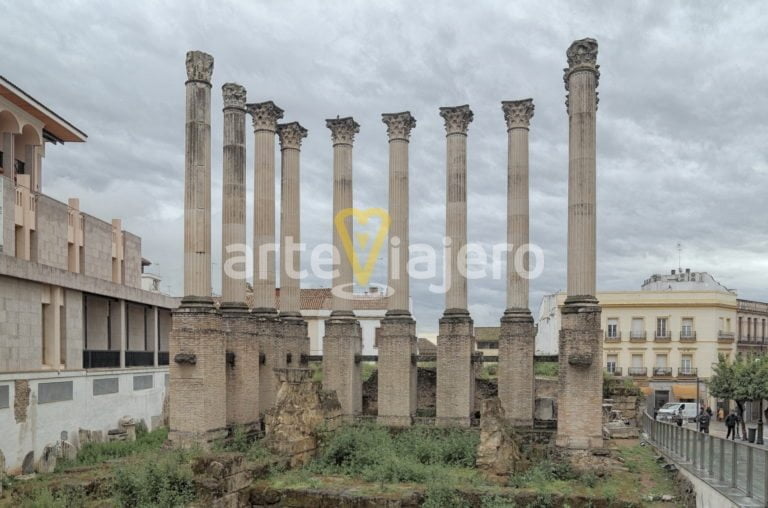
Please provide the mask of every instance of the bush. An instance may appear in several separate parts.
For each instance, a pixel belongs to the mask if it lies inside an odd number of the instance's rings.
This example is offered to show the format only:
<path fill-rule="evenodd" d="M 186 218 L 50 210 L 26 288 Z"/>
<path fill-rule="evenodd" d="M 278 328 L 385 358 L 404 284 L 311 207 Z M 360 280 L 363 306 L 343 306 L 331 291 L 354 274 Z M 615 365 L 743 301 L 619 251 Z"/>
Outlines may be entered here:
<path fill-rule="evenodd" d="M 234 427 L 231 437 L 227 440 L 223 440 L 217 443 L 215 447 L 217 450 L 235 452 L 244 454 L 247 460 L 258 461 L 266 460 L 273 458 L 273 454 L 263 445 L 263 441 L 249 434 L 245 427 L 240 424 Z"/>
<path fill-rule="evenodd" d="M 556 362 L 534 362 L 534 374 L 538 376 L 557 377 L 559 370 L 559 364 Z"/>
<path fill-rule="evenodd" d="M 184 453 L 170 453 L 156 457 L 156 460 L 148 460 L 136 465 L 121 468 L 116 470 L 113 486 L 115 500 L 118 506 L 125 507 L 159 507 L 168 508 L 185 506 L 195 499 L 195 491 L 192 472 Z"/>
<path fill-rule="evenodd" d="M 79 508 L 85 504 L 86 495 L 84 490 L 80 487 L 72 486 L 66 486 L 54 492 L 47 488 L 43 488 L 35 490 L 27 497 L 21 500 L 20 507 L 23 508 Z"/>
<path fill-rule="evenodd" d="M 424 508 L 469 508 L 470 504 L 460 496 L 460 494 L 455 490 L 442 484 L 429 486 L 425 494 L 425 501 L 421 506 Z"/>
<path fill-rule="evenodd" d="M 137 440 L 132 442 L 124 441 L 114 441 L 102 443 L 88 443 L 83 446 L 78 453 L 77 458 L 73 463 L 68 463 L 62 460 L 57 466 L 57 470 L 65 469 L 69 466 L 74 465 L 91 465 L 136 454 L 160 449 L 167 438 L 168 432 L 167 428 L 160 428 L 153 431 L 137 433 Z"/>
<path fill-rule="evenodd" d="M 500 496 L 496 495 L 486 495 L 481 498 L 481 504 L 482 508 L 516 508 L 516 504 L 514 501 L 506 499 Z"/>
<path fill-rule="evenodd" d="M 547 459 L 540 462 L 526 471 L 509 477 L 509 487 L 519 488 L 545 485 L 555 481 L 566 481 L 575 479 L 579 476 L 570 466 L 566 461 L 554 461 Z"/>

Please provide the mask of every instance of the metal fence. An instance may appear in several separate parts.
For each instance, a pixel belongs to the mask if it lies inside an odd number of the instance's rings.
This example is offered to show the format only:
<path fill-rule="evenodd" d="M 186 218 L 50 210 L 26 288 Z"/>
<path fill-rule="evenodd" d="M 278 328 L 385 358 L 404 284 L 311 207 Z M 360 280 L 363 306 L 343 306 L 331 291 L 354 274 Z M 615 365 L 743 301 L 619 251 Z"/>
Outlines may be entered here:
<path fill-rule="evenodd" d="M 739 495 L 761 501 L 768 506 L 768 448 L 754 445 L 743 441 L 729 440 L 700 432 L 694 429 L 655 420 L 645 412 L 643 418 L 643 428 L 650 441 L 675 462 L 709 484 L 720 489 L 735 489 Z"/>

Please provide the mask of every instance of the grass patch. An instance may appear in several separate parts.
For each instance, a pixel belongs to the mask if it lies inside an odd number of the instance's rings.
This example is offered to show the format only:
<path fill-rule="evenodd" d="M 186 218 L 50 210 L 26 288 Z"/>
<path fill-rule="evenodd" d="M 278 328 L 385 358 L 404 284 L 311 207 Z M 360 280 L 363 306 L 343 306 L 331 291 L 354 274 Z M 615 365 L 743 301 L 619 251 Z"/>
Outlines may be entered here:
<path fill-rule="evenodd" d="M 534 373 L 536 376 L 557 377 L 559 370 L 559 366 L 557 362 L 534 362 Z"/>
<path fill-rule="evenodd" d="M 168 436 L 168 429 L 163 427 L 150 432 L 137 432 L 137 441 L 114 441 L 102 443 L 87 443 L 79 450 L 76 461 L 67 461 L 61 460 L 57 462 L 56 472 L 63 471 L 74 467 L 99 464 L 107 461 L 158 450 L 162 447 Z"/>

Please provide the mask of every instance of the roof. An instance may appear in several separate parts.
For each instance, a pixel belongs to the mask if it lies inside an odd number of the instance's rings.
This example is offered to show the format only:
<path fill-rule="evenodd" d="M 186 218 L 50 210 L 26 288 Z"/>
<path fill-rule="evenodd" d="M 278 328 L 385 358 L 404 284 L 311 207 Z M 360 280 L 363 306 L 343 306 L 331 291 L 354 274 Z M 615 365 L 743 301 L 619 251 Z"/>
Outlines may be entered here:
<path fill-rule="evenodd" d="M 330 288 L 302 288 L 300 291 L 300 310 L 332 310 L 332 294 Z M 353 302 L 353 310 L 386 310 L 388 307 L 388 298 L 379 294 L 373 294 L 367 293 L 365 294 L 355 295 Z M 254 307 L 253 298 L 253 292 L 249 290 L 246 294 L 246 304 L 250 307 Z M 276 291 L 276 297 L 275 306 L 279 309 L 280 293 L 279 287 Z M 215 299 L 220 302 L 220 296 Z"/>
<path fill-rule="evenodd" d="M 497 342 L 499 339 L 500 327 L 474 327 L 475 341 L 491 342 Z"/>
<path fill-rule="evenodd" d="M 57 114 L 4 77 L 0 75 L 0 96 L 7 100 L 27 113 L 42 122 L 44 126 L 44 133 L 57 142 L 84 142 L 87 138 L 86 134 Z"/>

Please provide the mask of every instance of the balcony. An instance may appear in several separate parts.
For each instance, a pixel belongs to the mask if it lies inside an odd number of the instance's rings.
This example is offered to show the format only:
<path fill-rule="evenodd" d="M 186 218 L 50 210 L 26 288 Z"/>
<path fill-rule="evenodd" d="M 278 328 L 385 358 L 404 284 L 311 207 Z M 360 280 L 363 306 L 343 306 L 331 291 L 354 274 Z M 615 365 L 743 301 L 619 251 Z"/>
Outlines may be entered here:
<path fill-rule="evenodd" d="M 154 351 L 125 351 L 125 361 L 126 367 L 141 367 L 154 366 Z"/>
<path fill-rule="evenodd" d="M 653 376 L 656 377 L 671 377 L 673 373 L 673 369 L 670 367 L 654 367 L 653 370 Z"/>
<path fill-rule="evenodd" d="M 654 341 L 657 342 L 670 342 L 671 340 L 671 331 L 666 330 L 668 331 L 656 331 L 654 335 Z"/>
<path fill-rule="evenodd" d="M 644 331 L 630 331 L 630 342 L 645 342 L 646 340 L 646 332 Z"/>
<path fill-rule="evenodd" d="M 680 335 L 680 342 L 685 342 L 689 343 L 692 342 L 696 342 L 696 333 L 695 331 L 687 330 L 681 330 Z"/>
<path fill-rule="evenodd" d="M 96 368 L 120 368 L 120 350 L 83 350 L 83 368 L 87 369 Z"/>
<path fill-rule="evenodd" d="M 734 332 L 728 332 L 724 331 L 720 330 L 722 331 L 718 331 L 718 342 L 722 342 L 726 343 L 733 342 L 735 337 L 735 336 Z"/>
<path fill-rule="evenodd" d="M 682 367 L 678 368 L 678 377 L 697 377 L 697 368 L 687 367 Z"/>
<path fill-rule="evenodd" d="M 645 367 L 630 367 L 629 366 L 628 371 L 629 376 L 638 377 L 643 377 L 647 376 L 647 368 Z"/>
<path fill-rule="evenodd" d="M 607 374 L 612 375 L 617 377 L 621 377 L 622 375 L 622 368 L 617 366 L 612 368 L 614 369 L 612 370 L 606 368 L 605 371 Z"/>
<path fill-rule="evenodd" d="M 605 337 L 605 342 L 614 343 L 621 342 L 621 332 L 616 332 L 612 335 L 606 332 Z"/>

